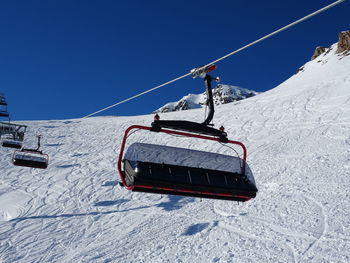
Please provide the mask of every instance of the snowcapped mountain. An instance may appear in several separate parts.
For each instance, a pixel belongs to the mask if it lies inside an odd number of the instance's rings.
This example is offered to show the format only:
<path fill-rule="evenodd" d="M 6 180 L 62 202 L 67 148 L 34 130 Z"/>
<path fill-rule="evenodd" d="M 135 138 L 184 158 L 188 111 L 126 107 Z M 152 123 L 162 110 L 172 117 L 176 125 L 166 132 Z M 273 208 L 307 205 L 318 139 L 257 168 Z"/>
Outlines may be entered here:
<path fill-rule="evenodd" d="M 230 85 L 218 84 L 216 88 L 213 89 L 213 93 L 214 105 L 219 105 L 241 100 L 247 98 L 254 96 L 258 94 L 258 92 Z M 206 92 L 200 94 L 190 94 L 184 97 L 176 102 L 172 102 L 168 103 L 157 110 L 153 113 L 159 113 L 177 111 L 192 109 L 201 108 L 205 106 L 207 98 Z"/>
<path fill-rule="evenodd" d="M 230 138 L 243 142 L 248 148 L 248 162 L 254 174 L 259 191 L 256 198 L 243 204 L 227 201 L 129 192 L 119 186 L 116 162 L 122 137 L 126 128 L 133 124 L 150 125 L 154 115 L 131 117 L 100 117 L 83 119 L 24 122 L 29 126 L 25 143 L 26 147 L 35 147 L 37 133 L 44 135 L 42 150 L 50 155 L 50 164 L 47 170 L 40 170 L 16 167 L 11 165 L 12 150 L 0 147 L 0 263 L 22 262 L 205 262 L 289 262 L 333 262 L 346 263 L 350 262 L 350 86 L 350 51 L 339 51 L 339 45 L 335 44 L 304 65 L 299 72 L 275 88 L 250 99 L 218 106 L 214 118 L 216 128 L 223 124 Z M 178 137 L 140 131 L 129 136 L 129 145 L 133 142 L 143 142 L 230 154 L 234 154 L 233 150 L 214 142 L 201 142 L 193 138 L 182 139 Z M 163 119 L 182 119 L 202 121 L 203 109 L 162 114 Z"/>

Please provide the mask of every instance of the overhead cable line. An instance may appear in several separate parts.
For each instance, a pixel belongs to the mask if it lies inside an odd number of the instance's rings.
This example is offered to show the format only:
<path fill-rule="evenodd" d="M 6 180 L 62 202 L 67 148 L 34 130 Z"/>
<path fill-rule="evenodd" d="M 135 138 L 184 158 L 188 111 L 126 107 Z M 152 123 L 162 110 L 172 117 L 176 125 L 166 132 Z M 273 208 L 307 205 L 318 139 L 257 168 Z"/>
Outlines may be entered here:
<path fill-rule="evenodd" d="M 191 72 L 176 78 L 167 82 L 152 88 L 143 92 L 128 98 L 119 102 L 95 112 L 83 117 L 84 118 L 90 117 L 94 115 L 121 104 L 126 102 L 143 95 L 148 93 L 154 90 L 158 89 L 162 87 L 170 84 L 188 76 L 192 74 Z"/>
<path fill-rule="evenodd" d="M 238 49 L 219 58 L 205 65 L 195 69 L 188 73 L 171 80 L 160 85 L 154 87 L 150 89 L 138 94 L 118 102 L 114 104 L 92 113 L 83 117 L 84 118 L 90 117 L 104 111 L 126 102 L 146 94 L 150 92 L 170 84 L 191 75 L 198 70 L 221 61 L 239 52 L 260 42 L 291 27 L 296 25 L 306 20 L 327 10 L 347 0 L 338 0 L 333 3 L 326 6 L 314 12 L 279 29 L 271 33 L 252 42 Z"/>
<path fill-rule="evenodd" d="M 260 42 L 268 38 L 285 30 L 306 20 L 320 13 L 325 11 L 330 8 L 343 2 L 347 0 L 339 0 L 329 5 L 310 14 L 306 16 L 275 31 L 267 35 L 248 44 L 228 54 L 209 63 L 204 66 L 205 67 L 209 65 L 214 64 L 227 58 L 243 50 Z"/>

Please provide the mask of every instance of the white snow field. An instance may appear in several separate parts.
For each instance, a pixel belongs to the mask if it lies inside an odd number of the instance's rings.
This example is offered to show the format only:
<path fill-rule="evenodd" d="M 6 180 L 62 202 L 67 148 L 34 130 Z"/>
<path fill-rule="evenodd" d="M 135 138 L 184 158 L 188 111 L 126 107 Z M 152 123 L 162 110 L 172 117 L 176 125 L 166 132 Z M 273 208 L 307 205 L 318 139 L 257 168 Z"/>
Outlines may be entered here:
<path fill-rule="evenodd" d="M 86 119 L 28 122 L 29 128 L 26 136 L 25 147 L 36 146 L 36 133 L 44 134 L 42 150 L 50 155 L 50 164 L 46 170 L 15 167 L 10 163 L 13 149 L 0 148 L 0 263 L 27 262 L 200 262 L 350 262 L 350 148 L 350 56 L 336 54 L 334 45 L 329 52 L 306 64 L 303 70 L 272 90 L 245 100 L 216 107 L 214 120 L 216 127 L 225 126 L 230 139 L 242 141 L 248 148 L 248 162 L 253 172 L 259 191 L 256 198 L 245 203 L 175 196 L 135 193 L 125 190 L 118 185 L 119 176 L 116 170 L 116 160 L 124 130 L 131 124 L 149 125 L 153 119 L 152 115 L 129 117 L 99 117 Z M 140 131 L 129 137 L 129 145 L 134 142 L 151 143 L 230 154 L 234 154 L 230 149 L 216 143 Z M 161 114 L 162 119 L 182 119 L 203 121 L 204 109 Z"/>

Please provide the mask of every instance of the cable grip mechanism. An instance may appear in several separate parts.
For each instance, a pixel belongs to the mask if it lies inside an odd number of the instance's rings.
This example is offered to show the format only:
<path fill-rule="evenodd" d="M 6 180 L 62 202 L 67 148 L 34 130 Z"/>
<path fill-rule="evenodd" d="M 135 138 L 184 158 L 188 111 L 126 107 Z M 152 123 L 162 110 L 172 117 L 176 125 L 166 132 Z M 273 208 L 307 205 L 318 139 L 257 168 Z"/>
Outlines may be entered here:
<path fill-rule="evenodd" d="M 207 66 L 203 66 L 196 68 L 192 69 L 190 72 L 193 78 L 197 78 L 198 77 L 202 78 L 206 78 L 207 73 L 208 73 L 216 69 L 218 67 L 214 64 L 212 64 Z M 214 80 L 218 82 L 220 81 L 220 78 L 218 77 L 216 78 L 211 78 Z"/>

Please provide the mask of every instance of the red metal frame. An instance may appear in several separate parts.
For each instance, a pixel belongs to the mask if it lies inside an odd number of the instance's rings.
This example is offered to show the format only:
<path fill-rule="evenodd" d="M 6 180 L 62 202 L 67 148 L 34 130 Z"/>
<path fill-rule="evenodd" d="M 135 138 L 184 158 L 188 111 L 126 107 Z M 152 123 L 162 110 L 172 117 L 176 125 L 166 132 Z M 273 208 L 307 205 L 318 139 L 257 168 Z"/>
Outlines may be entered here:
<path fill-rule="evenodd" d="M 134 190 L 135 186 L 127 186 L 125 178 L 125 173 L 122 169 L 122 161 L 126 143 L 129 132 L 134 129 L 139 129 L 151 131 L 151 127 L 139 125 L 132 125 L 125 131 L 121 146 L 117 163 L 117 168 L 124 187 L 128 190 Z M 176 135 L 195 138 L 220 142 L 220 139 L 216 137 L 212 137 L 204 135 L 196 134 L 191 133 L 166 129 L 162 129 L 158 132 L 168 133 L 166 134 Z M 193 193 L 207 195 L 213 195 L 225 197 L 230 197 L 233 195 L 229 194 L 206 192 L 202 192 L 183 189 L 176 189 L 164 187 L 156 187 L 157 189 L 167 191 L 173 191 L 187 193 Z M 245 164 L 247 155 L 247 151 L 245 145 L 239 141 L 228 140 L 227 143 L 238 145 L 243 149 L 243 158 L 242 174 L 246 173 L 245 172 Z M 154 189 L 155 187 L 146 185 L 137 185 L 136 187 L 141 188 L 150 189 Z M 240 195 L 236 195 L 235 197 L 244 199 L 248 200 L 252 197 Z"/>

